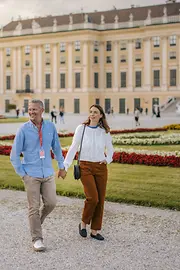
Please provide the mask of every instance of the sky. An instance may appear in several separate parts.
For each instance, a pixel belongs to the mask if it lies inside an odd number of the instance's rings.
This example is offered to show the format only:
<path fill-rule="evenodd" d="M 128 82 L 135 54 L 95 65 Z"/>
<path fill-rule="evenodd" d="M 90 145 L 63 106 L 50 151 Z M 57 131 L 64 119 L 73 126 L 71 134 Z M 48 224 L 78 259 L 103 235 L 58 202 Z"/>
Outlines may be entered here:
<path fill-rule="evenodd" d="M 17 20 L 20 15 L 22 19 L 32 18 L 41 16 L 41 17 L 49 15 L 60 15 L 72 13 L 79 13 L 83 11 L 85 13 L 92 12 L 95 10 L 100 11 L 114 9 L 112 8 L 120 9 L 129 8 L 133 5 L 138 6 L 143 6 L 159 4 L 165 4 L 166 0 L 110 0 L 0 0 L 0 26 L 4 26 L 10 22 L 13 18 L 14 21 Z"/>

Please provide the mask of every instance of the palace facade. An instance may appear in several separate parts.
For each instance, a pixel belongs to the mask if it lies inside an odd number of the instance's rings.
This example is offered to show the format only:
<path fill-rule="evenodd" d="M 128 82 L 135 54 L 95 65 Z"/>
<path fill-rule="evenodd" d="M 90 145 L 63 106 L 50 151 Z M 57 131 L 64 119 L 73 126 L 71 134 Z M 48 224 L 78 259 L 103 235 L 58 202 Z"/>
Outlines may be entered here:
<path fill-rule="evenodd" d="M 91 104 L 100 104 L 106 111 L 112 106 L 115 113 L 126 113 L 128 108 L 130 113 L 138 106 L 151 112 L 153 104 L 164 104 L 169 97 L 180 97 L 180 2 L 170 1 L 161 5 L 141 7 L 132 7 L 128 9 L 114 10 L 84 14 L 74 14 L 59 16 L 50 16 L 24 20 L 12 21 L 1 29 L 0 36 L 0 112 L 8 112 L 10 104 L 16 104 L 20 109 L 24 106 L 27 112 L 29 99 L 36 98 L 43 100 L 45 105 L 45 111 L 49 113 L 54 105 L 58 110 L 62 105 L 67 113 L 87 113 Z"/>

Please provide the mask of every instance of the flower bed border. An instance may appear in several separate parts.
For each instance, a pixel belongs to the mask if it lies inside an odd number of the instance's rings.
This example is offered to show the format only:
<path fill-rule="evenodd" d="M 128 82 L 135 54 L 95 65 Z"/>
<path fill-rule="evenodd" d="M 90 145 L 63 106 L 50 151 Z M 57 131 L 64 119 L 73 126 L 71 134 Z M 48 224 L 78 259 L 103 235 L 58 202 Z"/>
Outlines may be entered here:
<path fill-rule="evenodd" d="M 115 152 L 113 155 L 113 161 L 114 163 L 129 164 L 135 164 L 151 166 L 163 166 L 176 167 L 180 167 L 180 157 L 170 156 L 151 155 L 143 154 L 130 153 L 122 152 Z M 1 146 L 0 144 L 0 155 L 5 155 L 9 156 L 11 151 L 12 146 Z M 65 157 L 67 153 L 67 150 L 62 150 L 63 156 Z M 53 159 L 54 157 L 54 155 L 51 151 L 51 155 Z M 75 159 L 77 159 L 78 155 L 76 152 Z"/>

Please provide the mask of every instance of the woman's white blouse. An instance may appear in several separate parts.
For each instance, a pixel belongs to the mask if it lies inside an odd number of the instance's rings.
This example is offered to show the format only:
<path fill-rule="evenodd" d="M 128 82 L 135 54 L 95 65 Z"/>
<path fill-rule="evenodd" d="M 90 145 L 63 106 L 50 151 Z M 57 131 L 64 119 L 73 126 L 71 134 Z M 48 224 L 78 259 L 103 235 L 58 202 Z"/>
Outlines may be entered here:
<path fill-rule="evenodd" d="M 81 152 L 80 156 L 80 160 L 85 161 L 95 162 L 99 162 L 105 160 L 106 160 L 108 164 L 112 162 L 112 158 L 114 150 L 113 147 L 112 143 L 112 139 L 110 133 L 106 133 L 105 130 L 99 127 L 95 128 L 93 128 L 86 126 L 84 134 Z M 65 159 L 64 161 L 64 165 L 66 172 L 70 165 L 71 165 L 75 155 L 79 148 L 82 136 L 84 125 L 81 124 L 76 128 L 72 143 L 69 149 Z M 105 155 L 106 152 L 106 157 Z"/>

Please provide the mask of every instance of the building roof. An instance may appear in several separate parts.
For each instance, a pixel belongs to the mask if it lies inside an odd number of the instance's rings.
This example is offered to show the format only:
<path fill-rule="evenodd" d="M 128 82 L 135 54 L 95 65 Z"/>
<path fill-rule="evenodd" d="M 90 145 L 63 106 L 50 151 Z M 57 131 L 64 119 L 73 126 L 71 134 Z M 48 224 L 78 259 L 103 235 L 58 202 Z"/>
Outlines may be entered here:
<path fill-rule="evenodd" d="M 151 10 L 151 18 L 162 17 L 164 14 L 164 7 L 168 8 L 167 9 L 167 16 L 172 16 L 180 14 L 180 2 L 171 3 L 173 2 L 159 5 L 139 7 L 132 7 L 127 9 L 123 9 L 117 10 L 116 9 L 112 10 L 97 12 L 85 13 L 88 14 L 88 22 L 90 22 L 99 25 L 101 24 L 101 15 L 104 15 L 104 23 L 114 23 L 114 19 L 117 14 L 120 22 L 128 22 L 131 13 L 134 21 L 138 21 L 145 20 L 148 15 L 148 10 Z M 51 16 L 41 17 L 23 20 L 20 21 L 22 25 L 22 29 L 28 29 L 32 28 L 32 24 L 33 20 L 41 26 L 39 27 L 52 27 L 55 19 L 56 19 L 58 25 L 69 25 L 69 13 L 68 15 L 56 16 Z M 72 14 L 73 20 L 73 24 L 77 24 L 84 23 L 84 13 L 80 13 L 78 14 Z M 19 21 L 12 21 L 3 27 L 3 31 L 14 31 L 18 25 Z"/>

